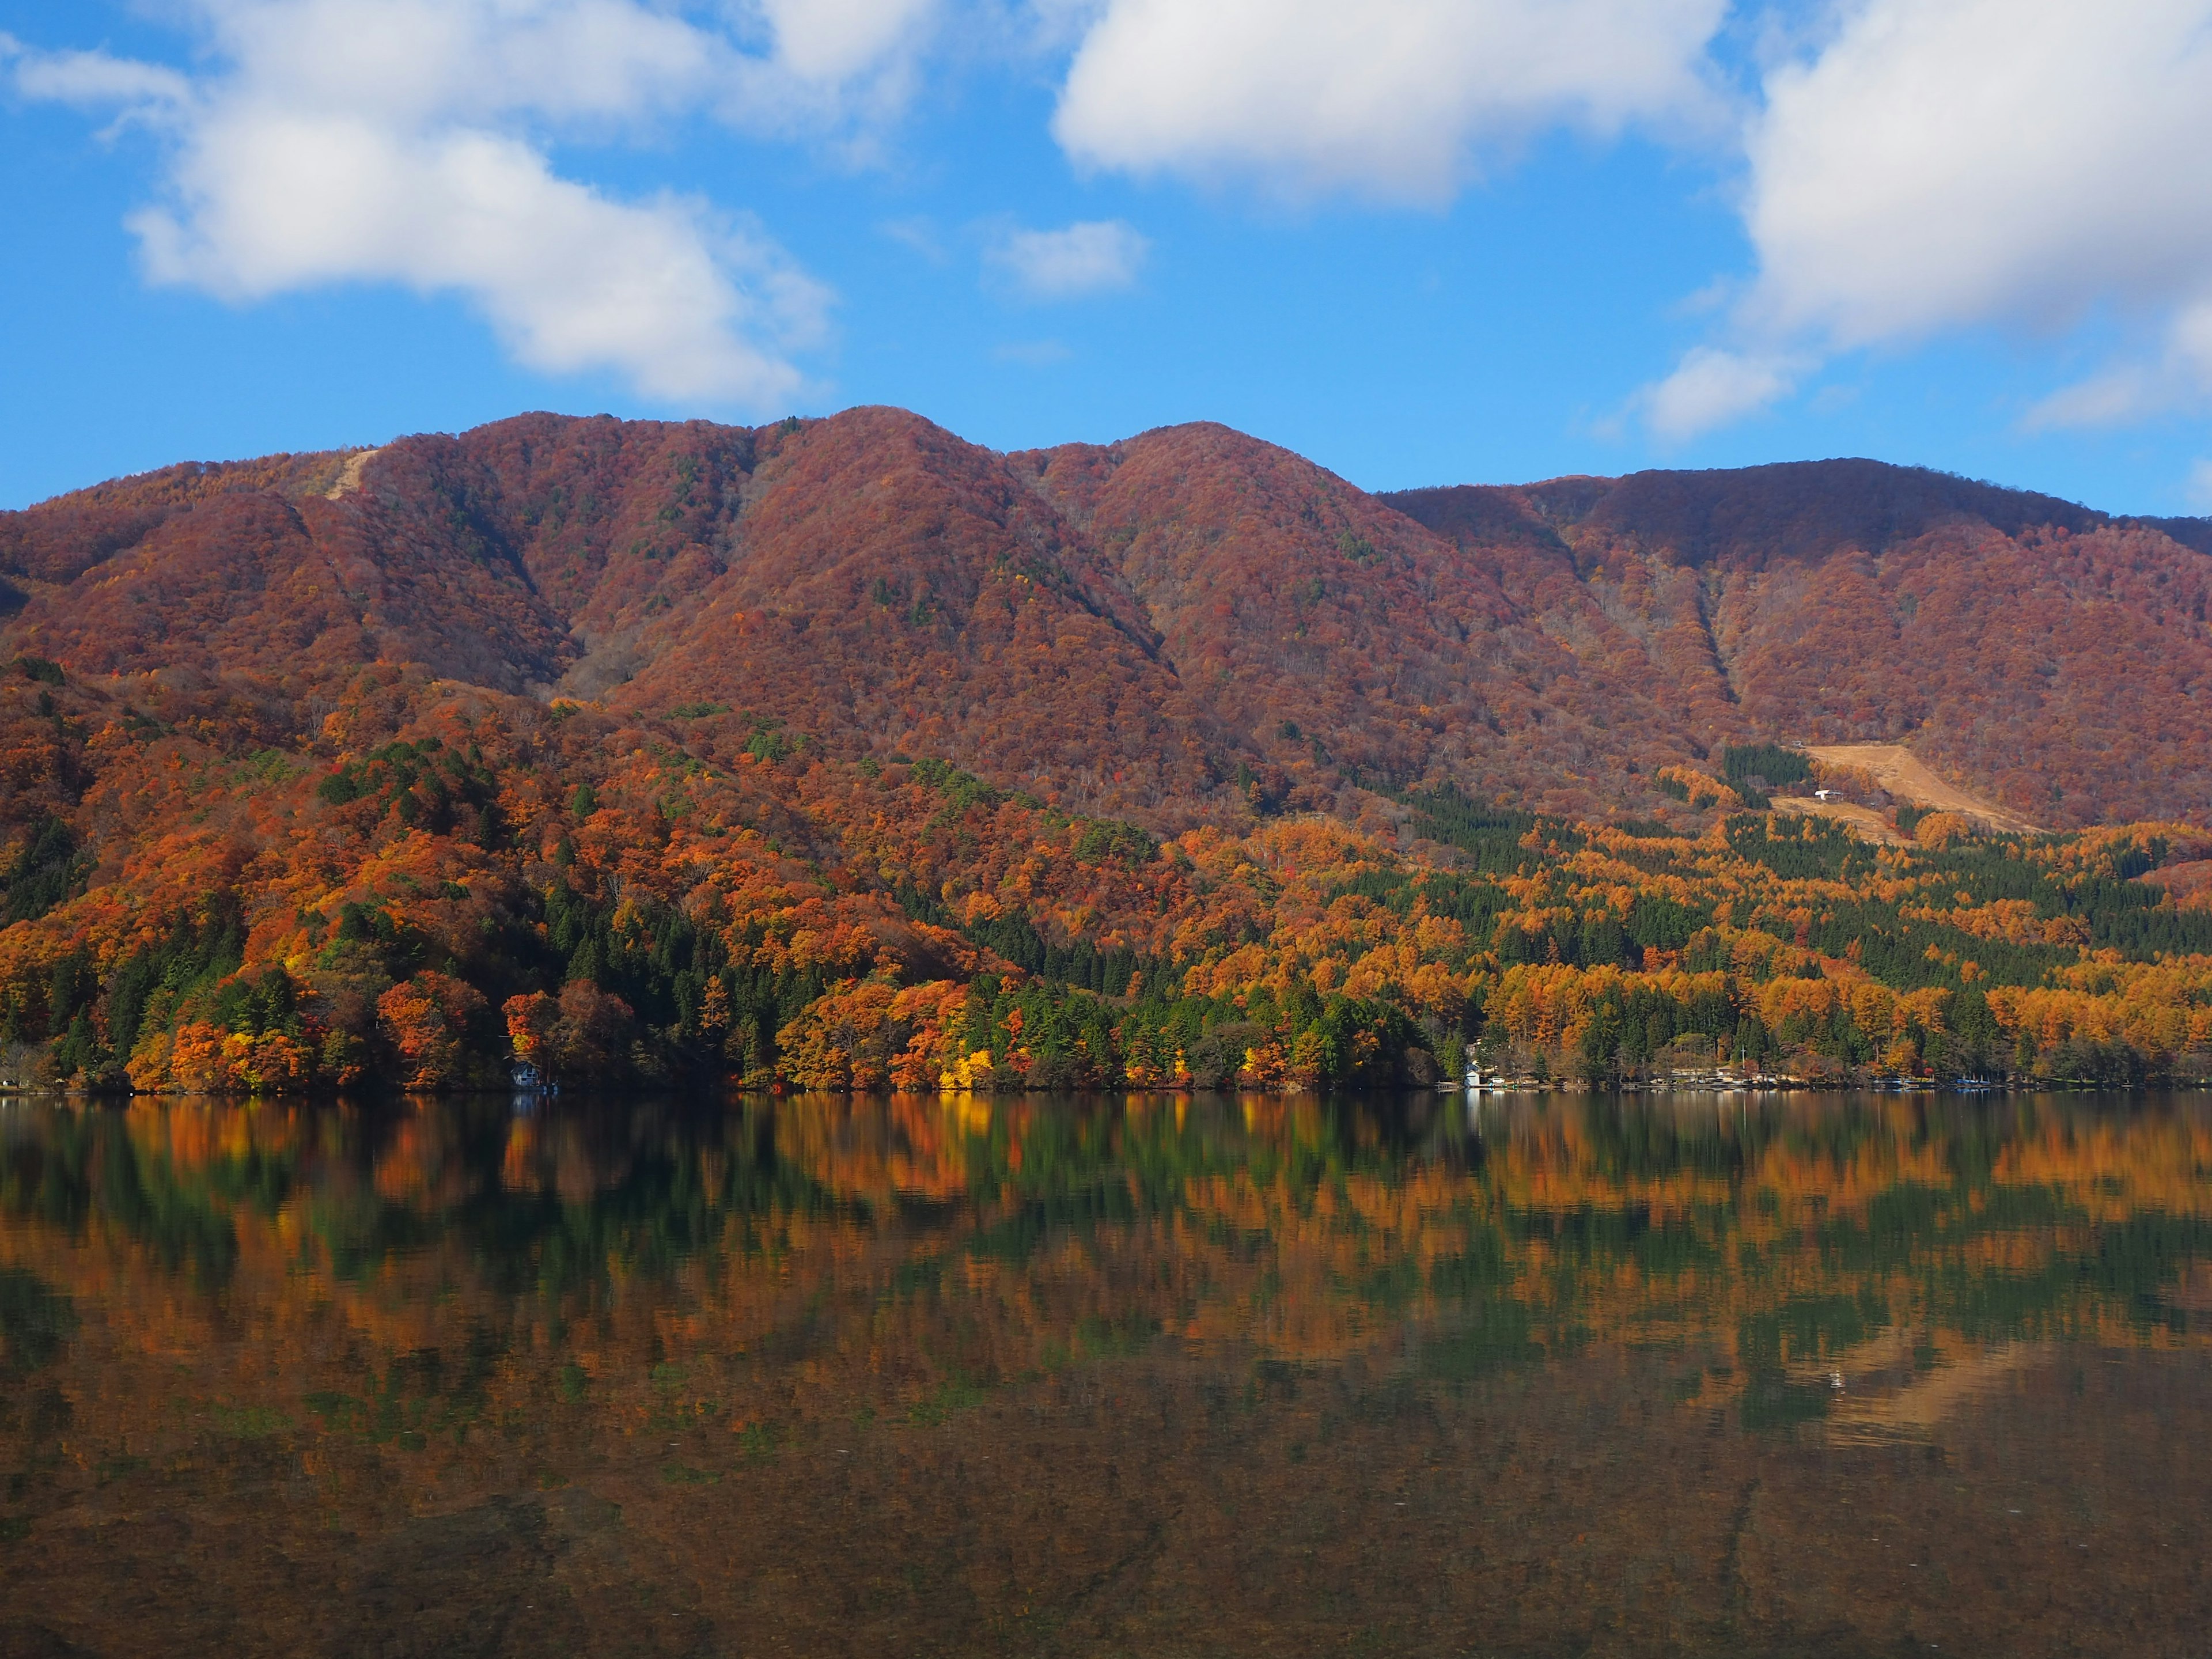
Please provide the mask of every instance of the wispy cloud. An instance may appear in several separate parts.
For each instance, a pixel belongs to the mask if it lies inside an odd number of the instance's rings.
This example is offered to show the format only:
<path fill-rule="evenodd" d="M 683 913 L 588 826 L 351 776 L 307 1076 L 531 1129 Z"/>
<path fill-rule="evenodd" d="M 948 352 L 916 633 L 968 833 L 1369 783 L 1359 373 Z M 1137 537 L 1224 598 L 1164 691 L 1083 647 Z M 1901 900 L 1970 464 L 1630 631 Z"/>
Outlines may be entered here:
<path fill-rule="evenodd" d="M 1770 407 L 1793 392 L 1807 363 L 1787 356 L 1750 355 L 1712 348 L 1698 348 L 1688 352 L 1673 374 L 1641 392 L 1635 400 L 1647 424 L 1662 441 L 1682 442 Z"/>
<path fill-rule="evenodd" d="M 27 47 L 14 36 L 0 31 L 0 65 L 8 67 L 18 94 L 33 100 L 57 102 L 83 109 L 103 111 L 121 106 L 140 114 L 181 111 L 192 101 L 189 78 L 168 67 L 118 58 L 100 51 L 43 52 Z"/>
<path fill-rule="evenodd" d="M 1048 368 L 1070 360 L 1073 352 L 1063 343 L 1054 338 L 1036 341 L 1006 343 L 994 348 L 990 354 L 994 361 L 1033 368 Z"/>
<path fill-rule="evenodd" d="M 1150 240 L 1124 222 L 1082 222 L 1058 230 L 1018 230 L 1008 233 L 988 252 L 990 263 L 1006 272 L 1020 292 L 1033 299 L 1056 300 L 1127 288 L 1133 283 L 1150 252 Z"/>
<path fill-rule="evenodd" d="M 2191 470 L 2187 489 L 2191 503 L 2203 512 L 2212 514 L 2212 458 L 2195 461 Z"/>
<path fill-rule="evenodd" d="M 913 216 L 884 222 L 878 227 L 884 235 L 908 248 L 932 264 L 942 265 L 949 262 L 950 255 L 933 221 L 925 216 Z"/>
<path fill-rule="evenodd" d="M 2025 429 L 2033 431 L 2116 426 L 2133 421 L 2170 402 L 2177 389 L 2169 378 L 2140 364 L 2121 364 L 2062 389 L 2036 402 L 2022 420 Z"/>

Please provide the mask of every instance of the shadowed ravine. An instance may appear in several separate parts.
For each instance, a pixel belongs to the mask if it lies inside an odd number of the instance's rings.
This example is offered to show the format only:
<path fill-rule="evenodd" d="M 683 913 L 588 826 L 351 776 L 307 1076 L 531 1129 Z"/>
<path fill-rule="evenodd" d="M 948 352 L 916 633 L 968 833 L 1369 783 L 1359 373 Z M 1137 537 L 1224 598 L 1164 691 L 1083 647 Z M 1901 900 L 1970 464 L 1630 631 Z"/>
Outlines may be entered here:
<path fill-rule="evenodd" d="M 1342 1103 L 1205 1097 L 997 1104 L 918 1098 L 561 1106 L 532 1115 L 491 1099 L 367 1108 L 173 1103 L 109 1111 L 0 1105 L 0 1654 L 483 1654 L 2197 1653 L 2212 1609 L 2201 1540 L 2212 1513 L 2212 1104 L 2201 1097 L 2057 1097 L 1984 1103 L 1832 1097 L 1630 1104 L 1592 1096 Z"/>

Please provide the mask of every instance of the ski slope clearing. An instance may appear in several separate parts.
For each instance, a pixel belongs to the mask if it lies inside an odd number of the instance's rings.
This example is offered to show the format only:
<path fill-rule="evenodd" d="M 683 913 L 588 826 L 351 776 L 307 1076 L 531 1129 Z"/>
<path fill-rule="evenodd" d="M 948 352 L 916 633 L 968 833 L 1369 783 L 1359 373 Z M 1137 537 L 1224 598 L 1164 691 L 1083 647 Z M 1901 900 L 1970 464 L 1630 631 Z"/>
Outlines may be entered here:
<path fill-rule="evenodd" d="M 2040 833 L 2040 827 L 2010 811 L 1943 781 L 1900 744 L 1846 744 L 1809 747 L 1804 752 L 1826 766 L 1856 769 L 1869 775 L 1887 793 L 1932 810 L 1957 813 L 1974 819 L 1993 830 L 2008 833 Z"/>
<path fill-rule="evenodd" d="M 1771 808 L 1779 814 L 1826 817 L 1843 822 L 1865 840 L 1876 845 L 1903 846 L 1912 844 L 1910 838 L 1900 835 L 1887 819 L 1871 808 L 1838 801 L 1823 801 L 1810 796 L 1779 795 L 1771 797 Z"/>

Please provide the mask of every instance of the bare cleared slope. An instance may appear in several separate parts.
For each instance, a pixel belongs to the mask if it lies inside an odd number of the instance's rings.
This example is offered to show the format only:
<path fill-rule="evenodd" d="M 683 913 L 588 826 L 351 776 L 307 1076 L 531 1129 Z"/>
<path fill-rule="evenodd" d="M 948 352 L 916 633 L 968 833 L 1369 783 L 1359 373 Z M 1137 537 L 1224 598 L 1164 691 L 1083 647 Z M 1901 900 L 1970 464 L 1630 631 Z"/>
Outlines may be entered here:
<path fill-rule="evenodd" d="M 1812 747 L 1807 751 L 1822 763 L 1865 772 L 1887 793 L 1930 810 L 1960 814 L 2001 832 L 2033 833 L 2040 827 L 1937 776 L 1908 750 L 1899 745 L 1867 744 L 1838 744 Z"/>

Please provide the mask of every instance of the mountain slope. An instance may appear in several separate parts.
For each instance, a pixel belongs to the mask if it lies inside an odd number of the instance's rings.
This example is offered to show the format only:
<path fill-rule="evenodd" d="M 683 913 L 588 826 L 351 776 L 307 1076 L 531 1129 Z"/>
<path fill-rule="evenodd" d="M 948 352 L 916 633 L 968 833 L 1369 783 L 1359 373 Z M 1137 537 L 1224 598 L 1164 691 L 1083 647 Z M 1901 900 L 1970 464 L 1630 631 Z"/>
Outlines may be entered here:
<path fill-rule="evenodd" d="M 690 605 L 645 621 L 624 643 L 638 672 L 609 696 L 618 707 L 659 709 L 704 702 L 779 720 L 843 752 L 945 755 L 994 779 L 1097 809 L 1178 816 L 1219 788 L 1224 741 L 1212 713 L 1188 693 L 1142 606 L 1098 550 L 1002 459 L 899 411 L 868 410 L 765 437 L 723 572 Z"/>
<path fill-rule="evenodd" d="M 1650 766 L 1689 757 L 1696 741 L 1672 698 L 1621 665 L 1639 661 L 1633 643 L 1584 592 L 1555 547 L 1459 547 L 1300 457 L 1216 426 L 1159 431 L 1108 447 L 1072 447 L 1014 458 L 1114 556 L 1189 685 L 1267 764 L 1271 793 L 1297 805 L 1327 805 L 1346 778 L 1384 787 L 1449 780 L 1553 810 L 1593 811 L 1609 800 L 1654 804 L 1639 775 Z"/>
<path fill-rule="evenodd" d="M 1908 742 L 1923 759 L 2037 821 L 2064 825 L 2152 816 L 2200 819 L 2212 805 L 2212 562 L 2156 523 L 2110 519 L 2068 503 L 1868 461 L 1796 464 L 1722 473 L 1650 473 L 1617 481 L 1577 479 L 1511 490 L 1447 489 L 1389 496 L 1403 511 L 1472 548 L 1504 545 L 1502 530 L 1554 535 L 1589 592 L 1618 612 L 1645 619 L 1653 668 L 1729 734 L 1814 743 Z"/>
<path fill-rule="evenodd" d="M 405 438 L 374 453 L 173 468 L 0 517 L 0 647 L 95 675 L 184 673 L 260 702 L 260 718 L 306 736 L 346 677 L 381 664 L 511 694 L 578 697 L 648 714 L 693 709 L 698 741 L 742 746 L 766 729 L 845 755 L 933 754 L 1072 806 L 1171 825 L 1282 808 L 1355 811 L 1358 790 L 1444 783 L 1554 812 L 1668 814 L 1654 775 L 1747 740 L 1909 743 L 1923 759 L 2040 823 L 2197 815 L 2212 803 L 2212 668 L 2205 556 L 2177 538 L 2203 521 L 2120 521 L 2055 500 L 1860 460 L 1370 495 L 1293 454 L 1216 426 L 1170 428 L 1115 444 L 994 455 L 901 411 L 860 409 L 828 420 L 760 429 L 526 416 L 458 436 Z"/>
<path fill-rule="evenodd" d="M 1212 425 L 1002 456 L 890 409 L 757 429 L 537 416 L 359 451 L 167 469 L 0 516 L 0 1076 L 156 1089 L 495 1086 L 518 1060 L 565 1079 L 964 1087 L 1419 1081 L 1479 1039 L 1493 1058 L 1613 1076 L 1668 1052 L 1784 1060 L 1804 1076 L 1922 1064 L 2113 1079 L 2212 1073 L 2212 915 L 2193 895 L 2212 790 L 2203 555 L 2159 526 L 1868 463 L 1370 495 L 1290 453 Z M 1958 815 L 1865 817 L 1879 851 L 1832 824 L 1736 810 L 1767 773 L 1802 775 L 1803 756 L 1736 744 L 1892 742 L 2039 825 L 2149 814 L 2182 821 L 1988 844 Z"/>

